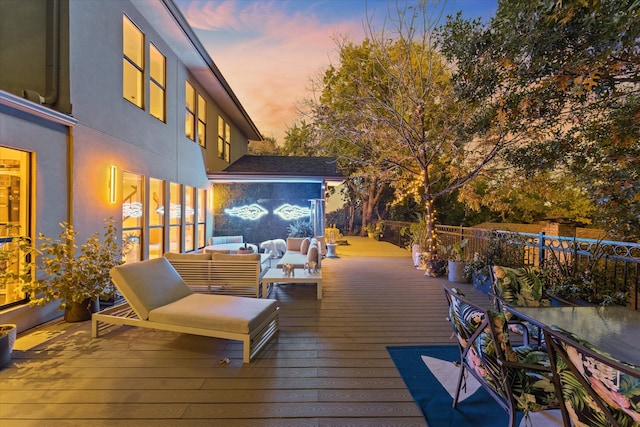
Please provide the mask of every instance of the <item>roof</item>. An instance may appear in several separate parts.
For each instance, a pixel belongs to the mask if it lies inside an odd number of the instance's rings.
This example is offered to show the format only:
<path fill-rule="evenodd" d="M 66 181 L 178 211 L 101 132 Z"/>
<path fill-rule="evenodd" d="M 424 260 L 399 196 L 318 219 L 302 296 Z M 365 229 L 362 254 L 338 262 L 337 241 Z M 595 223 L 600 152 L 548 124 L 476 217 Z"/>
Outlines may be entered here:
<path fill-rule="evenodd" d="M 180 60 L 228 116 L 233 123 L 246 135 L 249 140 L 263 140 L 261 134 L 220 71 L 173 0 L 140 0 L 131 2 L 152 26 L 158 30 L 160 35 L 176 54 Z"/>
<path fill-rule="evenodd" d="M 336 171 L 336 159 L 331 157 L 287 156 L 267 156 L 245 155 L 230 165 L 224 171 L 208 174 L 210 179 L 217 182 L 228 181 L 263 181 L 268 180 L 302 182 L 343 181 L 345 177 Z"/>

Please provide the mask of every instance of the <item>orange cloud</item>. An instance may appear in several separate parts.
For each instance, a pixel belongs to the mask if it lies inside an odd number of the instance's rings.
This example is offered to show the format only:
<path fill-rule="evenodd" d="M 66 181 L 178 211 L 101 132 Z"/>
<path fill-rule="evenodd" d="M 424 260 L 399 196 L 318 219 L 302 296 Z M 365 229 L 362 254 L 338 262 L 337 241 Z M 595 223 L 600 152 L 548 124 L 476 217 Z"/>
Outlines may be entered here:
<path fill-rule="evenodd" d="M 177 3 L 187 19 L 249 114 L 264 136 L 274 136 L 280 143 L 284 142 L 285 130 L 296 122 L 297 116 L 296 102 L 311 96 L 309 80 L 328 67 L 336 50 L 335 37 L 349 36 L 352 41 L 361 41 L 363 31 L 364 7 L 363 16 L 349 20 L 343 18 L 327 23 L 311 12 L 289 11 L 284 7 L 287 2 L 275 1 L 192 1 L 182 0 Z M 299 5 L 310 4 L 301 1 Z"/>

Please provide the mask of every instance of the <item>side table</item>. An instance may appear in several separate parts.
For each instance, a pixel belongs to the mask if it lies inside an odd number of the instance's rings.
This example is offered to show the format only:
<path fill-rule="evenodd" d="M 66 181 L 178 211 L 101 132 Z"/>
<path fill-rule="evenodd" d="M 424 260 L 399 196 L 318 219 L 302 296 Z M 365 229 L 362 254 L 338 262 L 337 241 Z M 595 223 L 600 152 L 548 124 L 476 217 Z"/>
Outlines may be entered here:
<path fill-rule="evenodd" d="M 336 248 L 338 245 L 334 243 L 328 243 L 326 244 L 327 248 L 327 252 L 326 257 L 329 258 L 338 258 L 338 256 L 336 252 Z"/>
<path fill-rule="evenodd" d="M 304 269 L 298 268 L 294 269 L 294 275 L 289 277 L 284 277 L 282 268 L 270 268 L 264 275 L 262 279 L 262 293 L 265 298 L 270 284 L 283 283 L 315 283 L 317 287 L 317 299 L 322 299 L 322 271 L 320 270 L 316 273 L 309 273 Z"/>

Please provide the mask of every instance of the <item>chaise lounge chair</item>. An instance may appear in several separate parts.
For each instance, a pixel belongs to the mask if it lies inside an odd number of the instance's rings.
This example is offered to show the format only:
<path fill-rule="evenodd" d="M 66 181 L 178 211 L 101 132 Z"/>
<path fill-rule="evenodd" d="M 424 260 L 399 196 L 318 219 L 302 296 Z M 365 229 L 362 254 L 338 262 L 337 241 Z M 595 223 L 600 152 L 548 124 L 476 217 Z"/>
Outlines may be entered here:
<path fill-rule="evenodd" d="M 242 341 L 243 345 L 243 361 L 248 364 L 257 353 L 278 331 L 279 309 L 275 300 L 269 299 L 257 299 L 231 296 L 193 293 L 189 287 L 165 258 L 149 260 L 117 266 L 111 269 L 110 273 L 114 283 L 127 302 L 93 314 L 92 319 L 92 336 L 97 339 L 100 330 L 108 327 L 100 323 L 110 325 L 127 325 Z"/>

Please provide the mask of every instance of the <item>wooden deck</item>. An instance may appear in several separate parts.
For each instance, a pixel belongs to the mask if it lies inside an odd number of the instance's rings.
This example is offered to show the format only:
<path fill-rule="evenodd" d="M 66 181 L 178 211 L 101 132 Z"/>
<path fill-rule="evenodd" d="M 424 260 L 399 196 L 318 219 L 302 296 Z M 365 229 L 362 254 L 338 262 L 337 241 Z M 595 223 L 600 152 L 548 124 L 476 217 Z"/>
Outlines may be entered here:
<path fill-rule="evenodd" d="M 323 260 L 323 300 L 317 300 L 315 285 L 279 285 L 270 296 L 281 301 L 281 328 L 278 337 L 250 364 L 243 366 L 239 342 L 127 327 L 116 327 L 98 340 L 90 337 L 90 321 L 72 325 L 59 320 L 23 334 L 18 339 L 11 364 L 0 371 L 0 426 L 167 427 L 221 426 L 422 426 L 426 425 L 387 352 L 386 346 L 435 343 L 450 343 L 451 329 L 446 320 L 446 301 L 442 289 L 445 279 L 425 278 L 422 271 L 413 268 L 408 252 L 390 244 L 357 237 L 348 237 L 349 246 L 337 246 L 339 258 Z M 484 302 L 488 299 L 468 285 L 460 285 L 471 299 Z M 220 363 L 228 357 L 231 363 Z"/>

